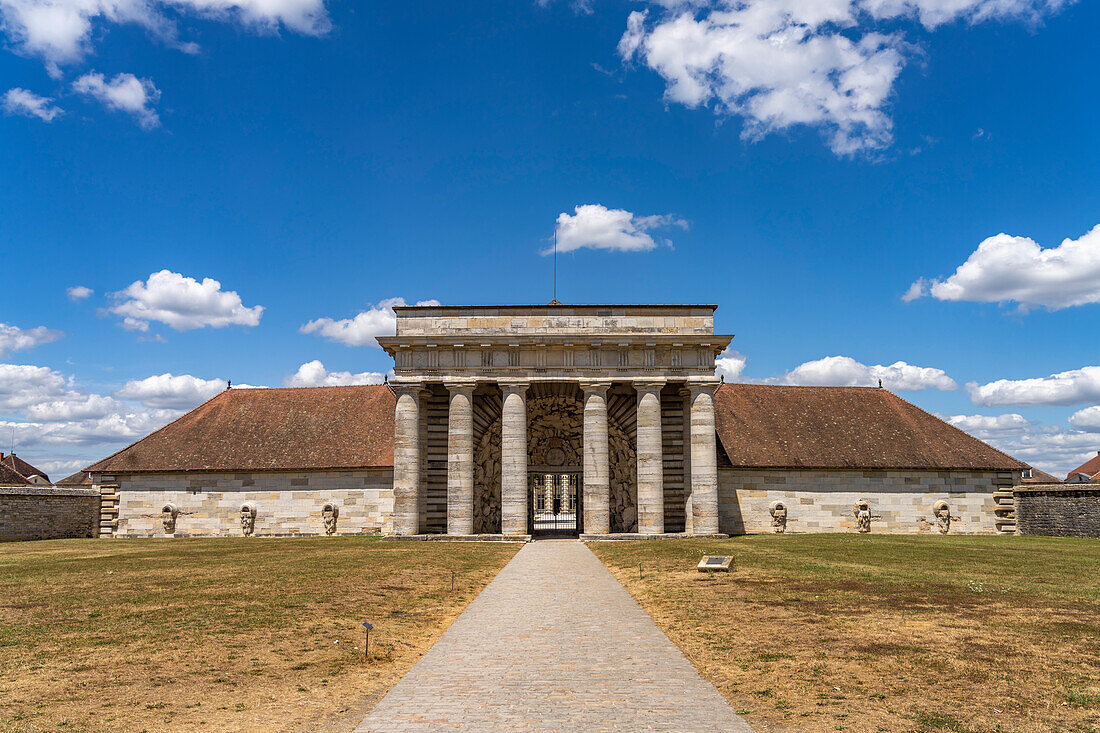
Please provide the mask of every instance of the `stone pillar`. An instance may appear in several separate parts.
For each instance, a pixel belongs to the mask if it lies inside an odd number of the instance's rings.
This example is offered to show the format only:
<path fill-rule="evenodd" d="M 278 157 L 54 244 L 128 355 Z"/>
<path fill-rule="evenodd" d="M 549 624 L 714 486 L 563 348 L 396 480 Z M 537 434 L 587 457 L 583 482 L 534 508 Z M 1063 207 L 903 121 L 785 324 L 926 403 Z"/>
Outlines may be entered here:
<path fill-rule="evenodd" d="M 691 413 L 691 392 L 686 385 L 677 392 L 682 399 L 682 431 L 683 475 L 685 522 L 685 532 L 689 534 L 692 524 L 691 487 L 691 441 L 690 437 Z"/>
<path fill-rule="evenodd" d="M 709 380 L 688 383 L 690 408 L 690 492 L 687 507 L 687 519 L 686 532 L 690 534 L 715 534 L 719 532 L 718 488 L 714 394 L 719 381 Z"/>
<path fill-rule="evenodd" d="M 501 494 L 502 532 L 506 535 L 524 535 L 528 534 L 527 519 L 528 486 L 527 465 L 527 419 L 525 393 L 530 383 L 520 380 L 501 380 L 499 383 L 503 393 L 501 453 L 502 457 Z"/>
<path fill-rule="evenodd" d="M 450 393 L 448 416 L 447 509 L 447 533 L 451 535 L 471 535 L 474 531 L 474 478 L 472 400 L 475 383 L 469 380 L 444 382 Z"/>
<path fill-rule="evenodd" d="M 663 443 L 660 393 L 665 380 L 640 380 L 633 383 L 637 392 L 637 492 L 638 532 L 644 534 L 659 534 L 664 532 L 663 458 Z"/>
<path fill-rule="evenodd" d="M 393 531 L 397 536 L 418 534 L 419 526 L 420 454 L 420 404 L 423 387 L 418 383 L 392 383 L 396 396 L 393 494 L 394 492 Z"/>
<path fill-rule="evenodd" d="M 608 534 L 610 530 L 609 517 L 610 488 L 609 479 L 609 452 L 607 406 L 606 397 L 611 381 L 581 381 L 581 386 L 584 394 L 583 429 L 583 531 L 587 534 Z"/>

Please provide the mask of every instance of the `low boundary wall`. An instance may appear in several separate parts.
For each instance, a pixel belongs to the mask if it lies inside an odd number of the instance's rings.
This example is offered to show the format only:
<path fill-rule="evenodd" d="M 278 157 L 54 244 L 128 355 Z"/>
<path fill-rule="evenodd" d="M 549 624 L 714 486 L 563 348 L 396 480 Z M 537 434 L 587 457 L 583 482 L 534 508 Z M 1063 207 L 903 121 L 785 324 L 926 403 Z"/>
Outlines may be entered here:
<path fill-rule="evenodd" d="M 98 489 L 34 486 L 0 487 L 0 541 L 30 540 L 68 538 L 93 538 L 98 536 L 100 515 L 100 497 Z"/>

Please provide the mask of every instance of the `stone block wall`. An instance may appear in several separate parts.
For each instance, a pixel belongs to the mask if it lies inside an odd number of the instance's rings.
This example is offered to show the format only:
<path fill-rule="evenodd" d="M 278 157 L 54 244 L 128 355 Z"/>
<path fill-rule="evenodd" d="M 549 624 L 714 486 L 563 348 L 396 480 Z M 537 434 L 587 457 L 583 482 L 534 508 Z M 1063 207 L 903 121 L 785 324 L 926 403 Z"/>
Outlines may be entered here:
<path fill-rule="evenodd" d="M 949 533 L 970 534 L 996 534 L 994 490 L 1011 485 L 1016 477 L 1008 472 L 890 470 L 765 470 L 719 468 L 720 532 L 732 534 L 773 532 L 771 508 L 778 500 L 787 508 L 786 533 L 858 532 L 854 504 L 866 500 L 871 512 L 871 532 L 904 534 L 939 533 L 942 529 L 934 514 L 934 504 L 942 500 L 947 502 L 951 518 Z"/>
<path fill-rule="evenodd" d="M 1051 485 L 1018 486 L 1014 489 L 1016 509 L 1017 534 L 1100 538 L 1100 484 L 1089 484 L 1065 485 Z"/>
<path fill-rule="evenodd" d="M 117 536 L 131 537 L 242 536 L 240 509 L 247 502 L 255 507 L 254 536 L 292 536 L 321 535 L 326 533 L 323 510 L 327 503 L 338 508 L 335 534 L 346 535 L 390 533 L 393 521 L 393 470 L 385 469 L 333 471 L 241 473 L 179 473 L 94 476 L 96 483 L 114 483 L 118 485 L 119 505 Z M 177 510 L 174 532 L 166 532 L 162 520 L 162 508 L 169 503 Z"/>
<path fill-rule="evenodd" d="M 32 486 L 28 487 L 0 487 L 0 541 L 97 537 L 100 515 L 100 499 L 98 489 L 62 488 Z"/>

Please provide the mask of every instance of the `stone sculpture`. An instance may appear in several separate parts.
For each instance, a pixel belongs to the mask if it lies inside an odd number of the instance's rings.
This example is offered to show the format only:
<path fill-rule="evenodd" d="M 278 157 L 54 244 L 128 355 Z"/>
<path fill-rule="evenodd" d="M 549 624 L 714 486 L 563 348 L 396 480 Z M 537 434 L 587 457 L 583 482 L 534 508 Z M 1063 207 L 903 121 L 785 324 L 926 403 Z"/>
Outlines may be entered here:
<path fill-rule="evenodd" d="M 862 500 L 854 504 L 853 511 L 856 518 L 857 528 L 860 533 L 871 533 L 871 527 L 872 515 L 870 509 L 869 502 Z"/>
<path fill-rule="evenodd" d="M 165 533 L 170 534 L 174 533 L 176 526 L 176 522 L 179 512 L 174 504 L 169 503 L 163 506 L 161 513 L 161 517 L 162 523 Z"/>
<path fill-rule="evenodd" d="M 787 522 L 787 508 L 783 503 L 778 501 L 773 503 L 769 510 L 772 520 L 772 528 L 775 533 L 785 533 Z"/>
<path fill-rule="evenodd" d="M 325 532 L 328 536 L 335 534 L 337 529 L 338 509 L 334 504 L 329 503 L 324 505 L 322 512 L 322 516 Z"/>
<path fill-rule="evenodd" d="M 251 536 L 254 531 L 255 525 L 256 509 L 254 505 L 250 503 L 246 503 L 240 507 L 240 523 L 243 536 Z"/>
<path fill-rule="evenodd" d="M 936 502 L 933 508 L 933 513 L 937 523 L 940 533 L 945 534 L 949 533 L 952 520 L 958 521 L 961 518 L 951 515 L 949 503 L 945 500 L 941 500 Z"/>

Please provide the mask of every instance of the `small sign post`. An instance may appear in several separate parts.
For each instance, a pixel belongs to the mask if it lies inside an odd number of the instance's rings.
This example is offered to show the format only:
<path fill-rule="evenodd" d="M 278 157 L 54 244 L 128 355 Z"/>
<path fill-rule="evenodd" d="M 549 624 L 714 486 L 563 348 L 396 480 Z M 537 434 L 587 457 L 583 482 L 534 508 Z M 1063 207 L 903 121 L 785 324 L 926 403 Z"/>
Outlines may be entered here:
<path fill-rule="evenodd" d="M 364 657 L 369 660 L 369 633 L 374 627 L 368 622 L 363 622 L 363 626 L 365 629 L 365 640 Z"/>

